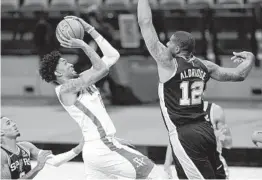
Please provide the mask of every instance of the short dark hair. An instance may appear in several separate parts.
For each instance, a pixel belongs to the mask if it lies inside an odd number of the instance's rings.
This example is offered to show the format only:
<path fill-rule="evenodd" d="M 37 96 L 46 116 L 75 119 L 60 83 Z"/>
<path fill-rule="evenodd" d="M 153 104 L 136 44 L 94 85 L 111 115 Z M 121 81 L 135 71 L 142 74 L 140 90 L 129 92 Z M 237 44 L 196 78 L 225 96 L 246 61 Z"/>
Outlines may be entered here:
<path fill-rule="evenodd" d="M 185 51 L 189 53 L 193 53 L 193 52 L 195 49 L 195 40 L 191 33 L 190 33 L 183 31 L 177 31 L 172 35 L 174 35 L 175 43 L 179 46 L 181 51 Z"/>
<path fill-rule="evenodd" d="M 45 55 L 41 61 L 39 71 L 39 73 L 43 80 L 44 80 L 49 83 L 49 82 L 53 82 L 56 81 L 55 71 L 60 58 L 61 58 L 61 54 L 57 51 L 53 51 L 50 53 Z"/>

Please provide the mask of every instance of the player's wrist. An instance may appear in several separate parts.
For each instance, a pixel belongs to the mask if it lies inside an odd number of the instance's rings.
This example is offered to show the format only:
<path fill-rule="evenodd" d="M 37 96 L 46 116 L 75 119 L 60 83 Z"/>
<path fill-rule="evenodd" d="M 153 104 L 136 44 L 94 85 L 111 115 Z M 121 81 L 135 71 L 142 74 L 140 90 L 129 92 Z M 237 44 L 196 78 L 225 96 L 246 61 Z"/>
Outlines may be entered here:
<path fill-rule="evenodd" d="M 89 27 L 85 28 L 87 33 L 89 34 L 93 32 L 95 29 L 93 26 L 87 26 Z"/>

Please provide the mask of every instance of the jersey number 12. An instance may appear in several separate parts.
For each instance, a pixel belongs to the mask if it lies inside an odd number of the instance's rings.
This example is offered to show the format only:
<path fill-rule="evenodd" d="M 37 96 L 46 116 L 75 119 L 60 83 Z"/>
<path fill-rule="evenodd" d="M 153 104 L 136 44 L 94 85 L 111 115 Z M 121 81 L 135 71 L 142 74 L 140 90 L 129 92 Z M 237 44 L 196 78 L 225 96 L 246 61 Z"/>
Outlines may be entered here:
<path fill-rule="evenodd" d="M 201 104 L 202 100 L 202 96 L 204 88 L 204 82 L 202 81 L 196 81 L 191 84 L 191 87 L 189 81 L 184 81 L 180 83 L 180 88 L 182 91 L 182 98 L 180 100 L 180 105 L 183 106 L 196 105 Z M 189 93 L 191 93 L 191 98 L 189 98 Z"/>

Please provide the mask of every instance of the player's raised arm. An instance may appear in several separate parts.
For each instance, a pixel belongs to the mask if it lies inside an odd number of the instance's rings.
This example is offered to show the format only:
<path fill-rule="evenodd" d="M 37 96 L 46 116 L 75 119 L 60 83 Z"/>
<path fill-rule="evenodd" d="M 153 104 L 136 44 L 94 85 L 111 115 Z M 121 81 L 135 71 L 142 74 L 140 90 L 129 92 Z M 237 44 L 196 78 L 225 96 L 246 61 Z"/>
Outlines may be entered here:
<path fill-rule="evenodd" d="M 106 65 L 96 52 L 88 45 L 82 40 L 73 38 L 68 34 L 69 39 L 67 39 L 60 34 L 60 37 L 62 40 L 61 46 L 68 48 L 81 48 L 89 58 L 92 64 L 92 68 L 83 72 L 80 77 L 75 79 L 71 79 L 62 85 L 61 88 L 60 92 L 61 94 L 68 93 L 76 93 L 80 91 L 80 90 L 89 86 L 95 83 L 108 74 L 108 68 Z"/>
<path fill-rule="evenodd" d="M 234 56 L 230 59 L 234 61 L 234 62 L 238 62 L 241 61 L 241 63 L 235 68 L 229 68 L 221 67 L 212 62 L 208 61 L 203 61 L 204 65 L 205 64 L 209 71 L 212 78 L 219 81 L 243 81 L 247 76 L 251 70 L 253 66 L 255 58 L 253 54 L 251 52 L 247 52 L 243 51 L 245 52 L 235 53 L 234 52 Z"/>
<path fill-rule="evenodd" d="M 150 6 L 148 0 L 139 0 L 138 3 L 138 9 L 137 7 L 138 15 L 138 21 L 141 31 L 143 38 L 150 53 L 156 61 L 158 65 L 160 65 L 167 68 L 172 68 L 173 64 L 171 61 L 173 59 L 170 52 L 168 50 L 166 46 L 165 46 L 160 42 L 152 21 L 152 14 Z"/>
<path fill-rule="evenodd" d="M 214 104 L 213 106 L 214 110 L 212 110 L 216 113 L 213 113 L 214 117 L 214 122 L 216 122 L 215 132 L 218 136 L 221 142 L 223 147 L 229 149 L 232 147 L 232 137 L 231 132 L 226 122 L 224 111 L 220 106 Z"/>
<path fill-rule="evenodd" d="M 84 28 L 85 31 L 91 35 L 91 36 L 96 42 L 101 50 L 103 54 L 103 55 L 102 59 L 107 66 L 109 68 L 116 63 L 119 59 L 120 55 L 118 51 L 105 39 L 104 38 L 99 32 L 97 32 L 95 28 L 86 22 L 82 19 L 75 16 L 68 16 L 64 18 L 72 18 L 77 20 L 81 23 Z"/>

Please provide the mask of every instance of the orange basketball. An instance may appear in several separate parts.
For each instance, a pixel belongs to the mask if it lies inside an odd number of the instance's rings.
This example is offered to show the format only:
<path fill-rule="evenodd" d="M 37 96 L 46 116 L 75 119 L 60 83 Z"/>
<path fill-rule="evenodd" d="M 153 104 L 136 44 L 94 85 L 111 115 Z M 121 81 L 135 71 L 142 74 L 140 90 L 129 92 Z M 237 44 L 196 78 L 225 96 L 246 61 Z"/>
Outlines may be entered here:
<path fill-rule="evenodd" d="M 59 32 L 65 36 L 66 38 L 67 36 L 67 31 L 72 38 L 83 39 L 84 35 L 84 29 L 81 23 L 78 21 L 74 19 L 64 19 L 58 23 L 56 30 L 56 37 L 61 44 L 61 39 L 58 33 Z"/>

